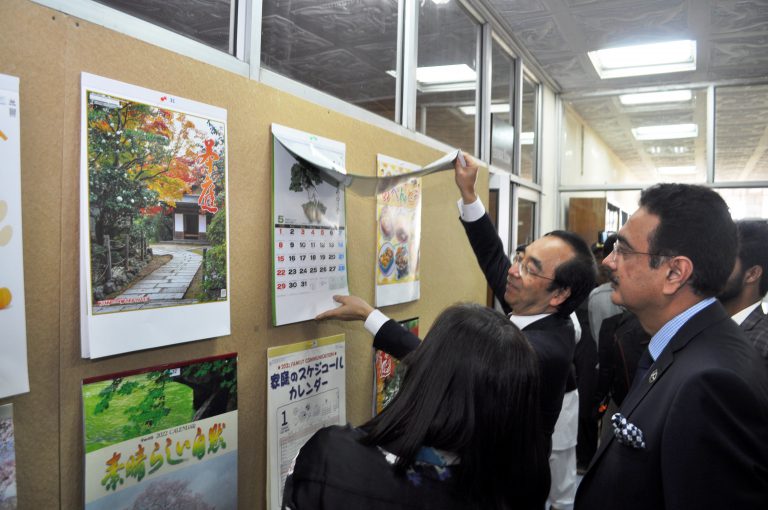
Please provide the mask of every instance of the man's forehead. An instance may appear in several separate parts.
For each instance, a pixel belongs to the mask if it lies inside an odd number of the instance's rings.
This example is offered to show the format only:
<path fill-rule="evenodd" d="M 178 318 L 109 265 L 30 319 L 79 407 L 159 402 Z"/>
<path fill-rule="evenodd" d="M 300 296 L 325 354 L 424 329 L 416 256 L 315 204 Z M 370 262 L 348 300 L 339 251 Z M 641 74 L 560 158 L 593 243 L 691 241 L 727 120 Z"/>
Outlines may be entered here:
<path fill-rule="evenodd" d="M 647 243 L 651 235 L 659 223 L 659 217 L 651 213 L 643 207 L 634 212 L 629 218 L 625 225 L 619 230 L 618 235 L 619 240 L 637 250 L 639 244 Z"/>
<path fill-rule="evenodd" d="M 540 260 L 543 265 L 548 266 L 558 266 L 562 263 L 575 257 L 575 253 L 572 247 L 565 241 L 552 235 L 542 237 L 526 246 L 525 253 L 525 257 L 532 257 Z"/>

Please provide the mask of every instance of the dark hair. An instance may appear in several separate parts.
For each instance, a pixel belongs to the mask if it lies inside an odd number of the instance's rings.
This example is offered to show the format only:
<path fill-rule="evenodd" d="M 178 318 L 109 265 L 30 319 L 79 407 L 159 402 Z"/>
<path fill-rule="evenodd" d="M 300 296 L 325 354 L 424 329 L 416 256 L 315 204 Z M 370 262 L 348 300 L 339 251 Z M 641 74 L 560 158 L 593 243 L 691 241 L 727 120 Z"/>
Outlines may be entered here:
<path fill-rule="evenodd" d="M 617 234 L 613 233 L 607 237 L 605 242 L 603 246 L 603 257 L 608 256 L 613 250 L 616 242 L 618 238 Z"/>
<path fill-rule="evenodd" d="M 570 288 L 570 295 L 558 308 L 558 313 L 562 315 L 568 315 L 577 309 L 582 302 L 596 285 L 597 269 L 595 258 L 585 241 L 579 236 L 571 232 L 560 230 L 555 230 L 544 235 L 556 237 L 566 243 L 573 249 L 575 256 L 556 267 L 554 274 L 554 280 L 547 290 L 551 291 L 561 288 Z"/>
<path fill-rule="evenodd" d="M 737 247 L 736 227 L 730 216 L 727 205 L 720 195 L 711 189 L 703 186 L 673 183 L 663 183 L 645 189 L 641 194 L 639 205 L 660 218 L 655 230 L 648 235 L 649 252 L 658 256 L 650 258 L 651 267 L 658 267 L 663 256 L 686 256 L 693 262 L 693 271 L 690 281 L 695 292 L 704 296 L 714 296 L 723 288 L 734 266 Z"/>
<path fill-rule="evenodd" d="M 538 394 L 539 388 L 539 369 L 536 355 L 520 330 L 498 311 L 475 304 L 462 304 L 449 307 L 439 315 L 422 344 L 404 359 L 406 369 L 399 392 L 383 412 L 362 427 L 369 433 L 361 440 L 365 444 L 381 446 L 399 456 L 396 467 L 400 472 L 412 465 L 420 448 L 426 446 L 453 452 L 459 456 L 458 480 L 468 498 L 479 508 L 542 508 L 549 484 L 547 452 L 539 422 Z"/>
<path fill-rule="evenodd" d="M 738 237 L 738 256 L 741 262 L 742 271 L 745 271 L 751 267 L 756 266 L 760 266 L 763 271 L 759 284 L 759 292 L 760 296 L 764 296 L 768 290 L 768 223 L 763 220 L 743 220 L 736 222 Z"/>

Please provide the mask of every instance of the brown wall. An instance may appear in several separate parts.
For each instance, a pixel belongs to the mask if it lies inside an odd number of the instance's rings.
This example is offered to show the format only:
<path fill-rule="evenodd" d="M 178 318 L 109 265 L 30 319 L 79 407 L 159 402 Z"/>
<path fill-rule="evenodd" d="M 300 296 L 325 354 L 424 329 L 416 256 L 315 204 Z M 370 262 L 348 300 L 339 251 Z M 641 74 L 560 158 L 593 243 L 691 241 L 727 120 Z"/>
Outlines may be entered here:
<path fill-rule="evenodd" d="M 23 220 L 30 393 L 1 401 L 14 403 L 19 504 L 21 509 L 82 508 L 83 474 L 83 442 L 80 385 L 83 378 L 235 351 L 239 353 L 239 508 L 265 509 L 266 455 L 266 348 L 343 332 L 347 339 L 347 419 L 358 425 L 370 415 L 371 386 L 370 337 L 358 323 L 302 323 L 275 328 L 271 326 L 270 227 L 269 209 L 271 173 L 270 123 L 274 122 L 347 143 L 347 168 L 359 173 L 374 174 L 377 152 L 424 165 L 442 155 L 435 150 L 239 76 L 23 0 L 1 0 L 0 7 L 0 72 L 20 77 Z M 231 336 L 91 361 L 80 358 L 79 319 L 78 229 L 80 101 L 80 73 L 84 71 L 228 109 L 228 135 L 230 223 Z M 458 196 L 451 171 L 427 177 L 423 183 L 421 300 L 385 309 L 393 318 L 421 317 L 421 332 L 426 332 L 439 311 L 455 301 L 484 302 L 485 285 L 457 218 L 455 200 Z M 372 302 L 376 242 L 374 199 L 347 194 L 350 291 Z M 481 188 L 487 193 L 487 177 L 482 176 Z"/>

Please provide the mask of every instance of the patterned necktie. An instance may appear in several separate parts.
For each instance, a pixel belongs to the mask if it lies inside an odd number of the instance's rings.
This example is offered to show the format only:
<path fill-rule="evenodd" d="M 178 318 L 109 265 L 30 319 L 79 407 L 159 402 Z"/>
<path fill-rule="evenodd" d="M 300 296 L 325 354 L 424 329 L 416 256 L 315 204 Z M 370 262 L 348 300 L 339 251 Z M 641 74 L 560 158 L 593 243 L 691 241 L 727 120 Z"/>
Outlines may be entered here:
<path fill-rule="evenodd" d="M 652 357 L 648 348 L 646 348 L 640 358 L 638 363 L 632 383 L 630 391 L 640 384 L 640 382 L 644 379 L 646 374 L 648 370 L 652 365 L 654 361 Z"/>

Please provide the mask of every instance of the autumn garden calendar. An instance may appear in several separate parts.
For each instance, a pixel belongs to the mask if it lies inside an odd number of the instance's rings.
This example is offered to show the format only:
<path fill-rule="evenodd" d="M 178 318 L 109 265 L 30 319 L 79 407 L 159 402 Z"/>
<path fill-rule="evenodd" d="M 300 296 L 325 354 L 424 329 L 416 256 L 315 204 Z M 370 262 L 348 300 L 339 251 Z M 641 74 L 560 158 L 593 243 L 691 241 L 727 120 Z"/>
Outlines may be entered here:
<path fill-rule="evenodd" d="M 324 175 L 312 165 L 313 157 L 325 164 L 331 163 L 343 168 L 345 157 L 345 144 L 289 128 L 272 124 L 272 132 L 274 137 L 273 158 L 273 272 L 272 279 L 273 303 L 273 325 L 281 325 L 313 319 L 318 314 L 335 306 L 332 296 L 336 294 L 348 294 L 346 252 L 345 198 L 343 189 L 324 180 Z"/>

